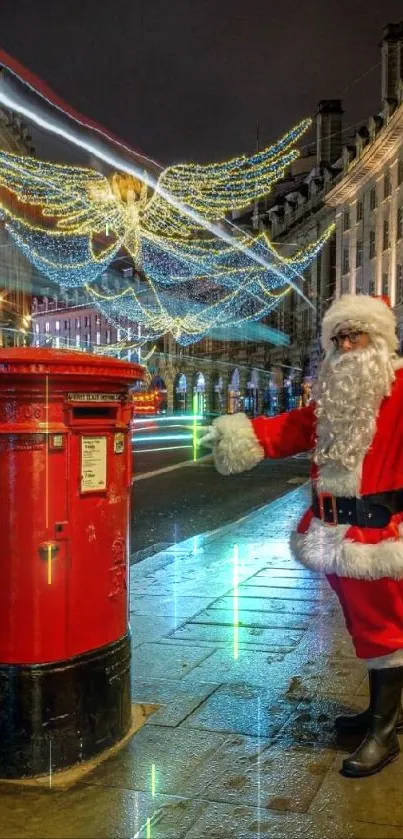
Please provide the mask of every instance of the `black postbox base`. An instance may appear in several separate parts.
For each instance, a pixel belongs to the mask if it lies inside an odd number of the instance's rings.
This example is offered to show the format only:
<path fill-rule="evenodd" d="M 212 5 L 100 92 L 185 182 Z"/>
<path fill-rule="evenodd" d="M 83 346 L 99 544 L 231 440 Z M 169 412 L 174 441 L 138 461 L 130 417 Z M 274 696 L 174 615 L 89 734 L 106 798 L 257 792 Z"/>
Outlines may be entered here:
<path fill-rule="evenodd" d="M 0 778 L 9 779 L 27 778 L 62 770 L 89 759 L 116 743 L 129 731 L 131 720 L 130 657 L 130 637 L 128 633 L 123 639 L 101 648 L 66 661 L 34 665 L 0 665 Z"/>

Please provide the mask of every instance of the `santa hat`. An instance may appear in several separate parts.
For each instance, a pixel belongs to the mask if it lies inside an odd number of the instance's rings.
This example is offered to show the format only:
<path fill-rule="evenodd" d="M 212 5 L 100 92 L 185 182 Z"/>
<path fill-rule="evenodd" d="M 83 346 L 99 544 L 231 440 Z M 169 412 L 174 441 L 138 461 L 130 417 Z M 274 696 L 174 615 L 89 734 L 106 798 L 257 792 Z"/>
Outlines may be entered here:
<path fill-rule="evenodd" d="M 397 351 L 398 345 L 396 334 L 396 319 L 389 302 L 388 298 L 361 294 L 357 295 L 347 294 L 334 301 L 325 314 L 322 325 L 322 346 L 327 353 L 331 348 L 331 338 L 344 326 L 368 332 L 371 339 L 383 337 L 391 354 Z"/>

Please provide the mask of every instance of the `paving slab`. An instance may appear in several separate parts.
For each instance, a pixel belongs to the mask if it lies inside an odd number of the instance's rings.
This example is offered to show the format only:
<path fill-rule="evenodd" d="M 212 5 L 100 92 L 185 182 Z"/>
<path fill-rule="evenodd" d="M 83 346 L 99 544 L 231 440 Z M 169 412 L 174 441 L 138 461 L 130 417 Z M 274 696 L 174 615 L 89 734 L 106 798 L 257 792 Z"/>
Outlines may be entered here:
<path fill-rule="evenodd" d="M 1 816 L 0 823 L 0 839 L 112 839 L 133 839 L 138 836 L 151 836 L 155 839 L 181 839 L 205 808 L 202 802 L 149 794 L 117 787 L 82 783 L 67 791 L 39 790 L 29 790 L 0 785 Z"/>
<path fill-rule="evenodd" d="M 284 725 L 295 709 L 295 704 L 280 694 L 279 686 L 273 685 L 268 688 L 264 688 L 245 683 L 235 683 L 222 685 L 209 697 L 183 723 L 182 728 L 201 729 L 210 731 L 231 732 L 258 737 L 273 737 Z"/>
<path fill-rule="evenodd" d="M 184 839 L 269 839 L 330 839 L 403 839 L 402 827 L 390 827 L 363 821 L 336 819 L 329 816 L 325 813 L 316 818 L 309 815 L 286 813 L 274 813 L 267 810 L 244 806 L 215 803 L 206 808 L 186 835 Z"/>
<path fill-rule="evenodd" d="M 133 615 L 131 619 L 132 641 L 132 648 L 136 647 L 145 642 L 155 641 L 165 636 L 183 622 L 183 618 L 178 616 L 169 616 L 165 617 L 154 615 L 150 612 L 149 615 Z"/>
<path fill-rule="evenodd" d="M 225 740 L 225 735 L 218 732 L 194 730 L 190 736 L 184 725 L 177 729 L 151 725 L 142 728 L 119 754 L 108 762 L 101 765 L 91 773 L 90 781 L 91 785 L 110 785 L 124 789 L 139 790 L 148 793 L 177 795 L 181 798 L 191 778 L 191 787 L 193 794 L 202 794 L 205 784 L 197 781 L 200 769 L 206 760 L 211 759 Z"/>
<path fill-rule="evenodd" d="M 282 649 L 291 650 L 302 636 L 302 632 L 296 630 L 272 628 L 267 629 L 259 627 L 244 627 L 237 624 L 232 627 L 215 624 L 185 623 L 187 624 L 169 633 L 168 637 L 173 640 L 178 639 L 194 643 L 199 640 L 208 641 L 214 644 L 218 642 L 229 644 L 258 645 L 262 648 L 275 652 Z"/>
<path fill-rule="evenodd" d="M 259 573 L 254 575 L 243 581 L 241 588 L 252 586 L 259 586 L 274 589 L 291 589 L 300 592 L 304 591 L 313 593 L 318 596 L 323 594 L 330 595 L 331 590 L 326 580 L 322 580 L 318 578 L 311 578 L 304 575 L 294 576 L 282 576 L 278 574 L 272 576 L 265 568 L 265 573 Z"/>
<path fill-rule="evenodd" d="M 198 663 L 183 676 L 184 685 L 189 682 L 241 684 L 247 683 L 254 686 L 268 687 L 274 683 L 279 686 L 285 691 L 289 682 L 290 674 L 294 669 L 284 668 L 283 664 L 286 653 L 271 653 L 259 650 L 254 647 L 242 648 L 227 644 L 221 648 L 217 649 Z"/>
<path fill-rule="evenodd" d="M 177 595 L 175 598 L 170 595 L 145 595 L 133 594 L 130 609 L 131 616 L 140 615 L 152 615 L 164 617 L 180 617 L 184 618 L 194 616 L 211 604 L 211 595 L 203 597 Z M 133 617 L 130 622 L 133 623 Z"/>
<path fill-rule="evenodd" d="M 150 643 L 144 643 L 133 650 L 132 669 L 133 680 L 148 678 L 154 678 L 181 679 L 201 662 L 209 658 L 215 651 L 215 647 L 195 648 L 189 645 L 182 645 Z"/>
<path fill-rule="evenodd" d="M 258 613 L 273 612 L 271 613 L 296 614 L 300 615 L 304 614 L 313 616 L 318 615 L 322 605 L 318 601 L 312 600 L 301 600 L 297 601 L 276 599 L 270 599 L 263 595 L 250 597 L 249 589 L 243 589 L 242 593 L 238 593 L 238 606 L 239 610 L 243 610 L 254 611 Z M 233 609 L 234 603 L 234 597 L 228 595 L 217 599 L 210 605 L 210 609 Z"/>
<path fill-rule="evenodd" d="M 198 624 L 218 624 L 224 626 L 234 626 L 234 619 L 236 620 L 239 627 L 264 628 L 269 628 L 303 630 L 309 626 L 310 622 L 309 616 L 298 614 L 283 613 L 264 611 L 264 612 L 248 610 L 239 607 L 239 602 L 234 611 L 234 603 L 232 609 L 210 608 L 200 612 L 196 615 L 192 616 L 189 622 L 191 625 Z"/>
<path fill-rule="evenodd" d="M 296 587 L 285 587 L 281 588 L 276 586 L 267 586 L 256 583 L 256 578 L 248 583 L 244 583 L 239 586 L 238 591 L 238 596 L 259 597 L 263 597 L 267 599 L 272 599 L 306 601 L 316 601 L 326 599 L 330 596 L 328 592 L 325 593 L 311 587 L 304 588 Z M 227 595 L 233 596 L 234 589 L 232 587 Z"/>
<path fill-rule="evenodd" d="M 163 680 L 134 680 L 132 696 L 134 702 L 143 703 L 149 703 L 152 696 L 155 703 L 161 706 L 159 710 L 152 714 L 153 725 L 170 726 L 176 727 L 200 705 L 209 696 L 220 686 L 216 684 L 186 683 L 178 680 L 173 681 Z M 146 726 L 151 720 L 151 716 L 146 719 Z"/>
<path fill-rule="evenodd" d="M 334 760 L 334 751 L 323 749 L 316 753 L 305 750 L 296 751 L 292 748 L 270 746 L 262 752 L 248 754 L 245 744 L 241 744 L 237 751 L 224 746 L 216 755 L 214 762 L 210 760 L 211 781 L 204 792 L 204 797 L 216 801 L 254 806 L 261 808 L 292 812 L 306 813 L 322 783 L 325 775 Z M 224 757 L 220 753 L 224 748 L 228 749 Z M 220 773 L 216 774 L 219 766 Z"/>

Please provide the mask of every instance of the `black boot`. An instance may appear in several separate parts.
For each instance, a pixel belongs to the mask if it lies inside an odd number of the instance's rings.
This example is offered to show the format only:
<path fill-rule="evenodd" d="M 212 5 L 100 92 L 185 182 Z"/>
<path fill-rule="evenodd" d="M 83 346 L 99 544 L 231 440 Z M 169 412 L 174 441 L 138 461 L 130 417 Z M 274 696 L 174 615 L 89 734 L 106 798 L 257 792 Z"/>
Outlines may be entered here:
<path fill-rule="evenodd" d="M 352 715 L 340 715 L 335 718 L 335 728 L 338 734 L 343 735 L 365 733 L 369 728 L 371 716 L 371 707 L 362 712 Z M 396 731 L 399 733 L 403 732 L 403 709 L 400 701 L 396 726 Z M 368 674 L 369 680 L 370 696 L 371 694 L 371 683 L 373 670 L 369 670 Z"/>
<path fill-rule="evenodd" d="M 398 756 L 400 749 L 396 731 L 396 722 L 401 701 L 401 695 L 403 684 L 403 667 L 396 667 L 374 670 L 372 672 L 370 683 L 370 721 L 368 731 L 363 741 L 357 750 L 344 761 L 342 770 L 343 774 L 352 777 L 362 777 L 374 774 Z"/>

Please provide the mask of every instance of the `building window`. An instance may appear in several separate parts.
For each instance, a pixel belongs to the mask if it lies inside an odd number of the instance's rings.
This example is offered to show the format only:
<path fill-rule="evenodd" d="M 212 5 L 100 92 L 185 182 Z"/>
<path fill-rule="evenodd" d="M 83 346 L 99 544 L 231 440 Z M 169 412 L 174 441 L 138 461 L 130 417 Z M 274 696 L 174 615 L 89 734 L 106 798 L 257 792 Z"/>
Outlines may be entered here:
<path fill-rule="evenodd" d="M 403 206 L 399 206 L 397 210 L 397 229 L 396 236 L 397 240 L 400 240 L 403 236 Z"/>
<path fill-rule="evenodd" d="M 398 185 L 401 185 L 403 182 L 403 158 L 398 161 Z"/>
<path fill-rule="evenodd" d="M 349 271 L 349 249 L 350 248 L 346 247 L 343 250 L 343 275 L 347 274 Z"/>
<path fill-rule="evenodd" d="M 389 289 L 388 274 L 383 272 L 382 277 L 382 295 L 388 295 L 389 293 Z"/>
<path fill-rule="evenodd" d="M 386 172 L 384 177 L 383 188 L 383 195 L 384 199 L 385 199 L 390 196 L 391 192 L 391 183 L 390 172 Z"/>
<path fill-rule="evenodd" d="M 403 265 L 399 263 L 396 267 L 396 303 L 400 303 L 403 302 Z"/>
<path fill-rule="evenodd" d="M 387 250 L 389 247 L 389 223 L 388 219 L 384 219 L 383 224 L 383 250 Z"/>
<path fill-rule="evenodd" d="M 80 348 L 80 335 L 76 335 L 75 337 L 75 341 L 76 347 Z"/>
<path fill-rule="evenodd" d="M 90 334 L 87 333 L 86 336 L 86 342 L 87 346 L 89 346 L 91 342 L 91 338 Z"/>
<path fill-rule="evenodd" d="M 350 214 L 349 210 L 345 210 L 343 214 L 343 231 L 345 231 L 349 230 L 350 226 Z"/>
<path fill-rule="evenodd" d="M 84 322 L 84 327 L 87 327 L 87 329 L 90 325 L 90 317 L 85 317 Z"/>
<path fill-rule="evenodd" d="M 101 324 L 101 319 L 99 315 L 96 315 L 95 318 L 95 322 L 96 326 L 100 326 Z"/>
<path fill-rule="evenodd" d="M 35 326 L 35 333 L 37 333 L 38 334 L 40 330 L 40 326 L 39 323 L 36 323 Z"/>
<path fill-rule="evenodd" d="M 58 333 L 60 330 L 60 321 L 58 320 L 56 320 L 55 324 L 55 328 Z"/>
<path fill-rule="evenodd" d="M 374 258 L 376 254 L 376 237 L 375 230 L 371 230 L 370 232 L 369 241 L 369 255 L 370 259 Z"/>
<path fill-rule="evenodd" d="M 61 337 L 57 336 L 55 338 L 55 346 L 56 348 L 60 348 L 60 338 Z"/>
<path fill-rule="evenodd" d="M 80 318 L 76 318 L 76 329 L 80 329 L 81 324 L 80 322 Z"/>
<path fill-rule="evenodd" d="M 360 240 L 357 240 L 356 251 L 356 267 L 358 268 L 362 266 L 363 262 L 363 243 L 362 239 L 358 239 Z"/>
<path fill-rule="evenodd" d="M 369 287 L 369 293 L 370 295 L 374 295 L 375 293 L 375 278 L 374 274 L 371 274 L 370 278 Z"/>
<path fill-rule="evenodd" d="M 64 329 L 67 330 L 69 329 L 69 322 L 70 321 L 66 320 L 64 322 Z"/>
<path fill-rule="evenodd" d="M 50 332 L 50 324 L 51 323 L 47 322 L 45 324 L 45 332 L 48 333 Z"/>
<path fill-rule="evenodd" d="M 111 331 L 112 330 L 108 329 L 106 331 L 106 343 L 109 344 L 111 343 Z"/>
<path fill-rule="evenodd" d="M 371 211 L 375 209 L 376 207 L 376 187 L 372 187 L 370 191 L 370 209 Z"/>
<path fill-rule="evenodd" d="M 101 343 L 101 335 L 100 331 L 97 331 L 96 334 L 96 344 L 99 346 Z"/>
<path fill-rule="evenodd" d="M 358 222 L 362 221 L 363 217 L 363 201 L 359 200 L 357 203 L 356 215 L 357 221 Z"/>
<path fill-rule="evenodd" d="M 123 329 L 119 328 L 117 330 L 117 340 L 118 342 L 122 340 L 122 330 Z"/>

